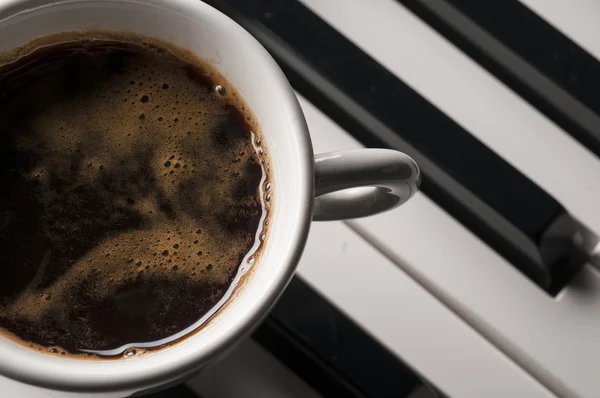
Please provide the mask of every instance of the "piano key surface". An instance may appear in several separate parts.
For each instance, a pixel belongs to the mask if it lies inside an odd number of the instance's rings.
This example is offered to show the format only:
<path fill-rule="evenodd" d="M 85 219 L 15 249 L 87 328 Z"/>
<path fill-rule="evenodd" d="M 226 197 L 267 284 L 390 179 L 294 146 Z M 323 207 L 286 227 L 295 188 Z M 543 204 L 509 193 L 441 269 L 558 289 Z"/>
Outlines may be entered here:
<path fill-rule="evenodd" d="M 450 397 L 600 397 L 600 384 L 594 374 L 600 363 L 599 349 L 600 274 L 590 263 L 554 298 L 538 288 L 508 261 L 430 197 L 420 192 L 408 204 L 390 213 L 367 219 L 314 225 L 297 275 L 393 355 Z M 464 53 L 428 23 L 395 0 L 301 0 L 310 9 L 449 118 L 561 203 L 570 213 L 600 234 L 600 216 L 594 206 L 600 198 L 600 161 L 588 148 L 495 76 Z M 244 388 L 270 396 L 324 396 L 255 342 L 249 341 L 187 385 L 203 398 L 243 396 Z M 600 8 L 595 0 L 572 0 L 567 8 L 562 0 L 521 0 L 523 4 L 598 59 L 600 55 L 596 19 Z M 362 143 L 301 96 L 316 152 L 362 147 Z M 3 395 L 29 398 L 82 396 L 49 392 L 0 378 Z M 247 376 L 227 384 L 229 370 Z"/>
<path fill-rule="evenodd" d="M 365 237 L 402 266 L 405 270 L 478 330 L 556 393 L 563 396 L 598 396 L 600 389 L 595 374 L 600 356 L 597 347 L 600 325 L 594 314 L 600 310 L 598 298 L 598 273 L 589 263 L 577 278 L 555 299 L 542 294 L 505 261 L 447 215 L 425 200 L 416 196 L 410 204 L 389 214 L 349 223 Z M 344 1 L 343 12 L 336 11 L 343 2 L 336 0 L 302 0 L 314 11 L 359 45 L 363 50 L 404 80 L 497 153 L 550 193 L 595 231 L 600 231 L 599 214 L 595 211 L 600 187 L 598 177 L 600 163 L 594 155 L 454 47 L 402 6 L 391 0 L 378 0 L 367 3 L 357 0 Z M 365 21 L 360 30 L 356 28 L 357 21 Z"/>

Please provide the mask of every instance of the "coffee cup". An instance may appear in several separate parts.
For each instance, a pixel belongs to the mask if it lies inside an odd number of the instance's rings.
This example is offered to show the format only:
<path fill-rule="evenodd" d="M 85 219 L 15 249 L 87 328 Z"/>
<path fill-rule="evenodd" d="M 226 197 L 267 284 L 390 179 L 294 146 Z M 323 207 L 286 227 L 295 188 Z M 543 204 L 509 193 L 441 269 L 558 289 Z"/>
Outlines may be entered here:
<path fill-rule="evenodd" d="M 0 338 L 0 374 L 25 384 L 52 390 L 108 396 L 129 396 L 183 381 L 226 353 L 253 330 L 268 313 L 292 277 L 304 247 L 312 221 L 338 220 L 369 216 L 394 208 L 413 196 L 420 184 L 420 172 L 415 162 L 406 154 L 386 149 L 365 149 L 327 153 L 314 156 L 307 126 L 295 94 L 280 69 L 265 49 L 246 31 L 220 12 L 197 0 L 5 0 L 0 3 L 0 51 L 4 51 L 40 37 L 66 31 L 95 30 L 136 33 L 166 41 L 189 50 L 216 68 L 242 95 L 260 124 L 272 164 L 272 184 L 277 194 L 272 204 L 269 237 L 261 257 L 229 302 L 200 330 L 176 344 L 144 357 L 122 360 L 85 360 L 52 356 L 29 349 L 6 338 Z"/>

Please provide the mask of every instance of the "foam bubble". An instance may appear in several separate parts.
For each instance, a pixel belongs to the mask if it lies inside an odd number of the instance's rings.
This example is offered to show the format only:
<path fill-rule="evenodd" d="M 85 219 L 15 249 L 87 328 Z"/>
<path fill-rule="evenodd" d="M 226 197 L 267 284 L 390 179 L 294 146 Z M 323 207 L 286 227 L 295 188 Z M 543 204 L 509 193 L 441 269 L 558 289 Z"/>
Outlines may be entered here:
<path fill-rule="evenodd" d="M 215 91 L 221 96 L 225 96 L 227 93 L 227 91 L 225 87 L 221 85 L 216 85 L 215 87 Z"/>

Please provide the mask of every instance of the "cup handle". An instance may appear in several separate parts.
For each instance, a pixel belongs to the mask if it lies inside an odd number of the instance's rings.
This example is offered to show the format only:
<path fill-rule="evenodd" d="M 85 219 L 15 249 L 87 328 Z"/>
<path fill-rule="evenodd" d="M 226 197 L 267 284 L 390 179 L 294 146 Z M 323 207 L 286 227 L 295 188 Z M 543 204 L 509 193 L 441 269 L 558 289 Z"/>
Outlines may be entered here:
<path fill-rule="evenodd" d="M 421 179 L 420 171 L 415 161 L 407 155 L 397 151 L 385 149 L 359 149 L 318 154 L 315 158 L 315 201 L 313 215 L 313 221 L 326 221 L 350 219 L 368 216 L 392 209 L 404 203 L 416 193 L 420 185 Z"/>

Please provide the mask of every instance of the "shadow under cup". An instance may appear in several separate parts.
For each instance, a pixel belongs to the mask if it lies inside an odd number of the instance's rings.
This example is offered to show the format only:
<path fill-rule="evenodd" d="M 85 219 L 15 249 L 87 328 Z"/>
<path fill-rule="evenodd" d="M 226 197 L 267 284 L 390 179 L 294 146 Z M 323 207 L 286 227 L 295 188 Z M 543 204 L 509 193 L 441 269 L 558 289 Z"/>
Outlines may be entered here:
<path fill-rule="evenodd" d="M 223 353 L 252 331 L 265 316 L 292 276 L 306 240 L 311 219 L 314 194 L 313 181 L 313 153 L 306 125 L 294 93 L 277 65 L 257 41 L 227 17 L 198 0 L 86 1 L 9 0 L 0 4 L 0 51 L 4 51 L 42 36 L 68 31 L 88 29 L 141 34 L 169 42 L 189 50 L 213 66 L 238 90 L 257 118 L 272 167 L 270 171 L 274 195 L 265 247 L 259 261 L 254 264 L 245 283 L 240 286 L 226 305 L 199 331 L 178 343 L 141 358 L 105 361 L 62 358 L 34 351 L 4 338 L 0 339 L 0 374 L 27 383 L 58 390 L 95 392 L 120 392 L 124 395 L 185 379 Z"/>

